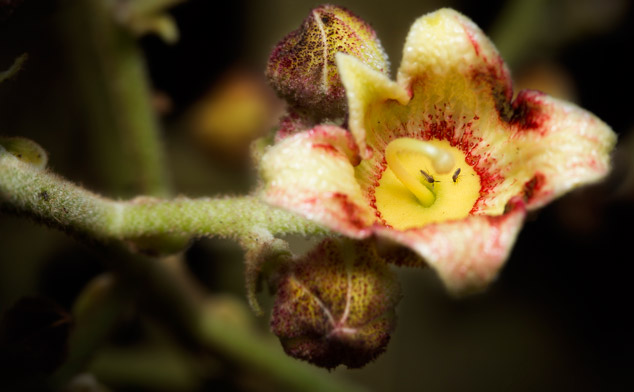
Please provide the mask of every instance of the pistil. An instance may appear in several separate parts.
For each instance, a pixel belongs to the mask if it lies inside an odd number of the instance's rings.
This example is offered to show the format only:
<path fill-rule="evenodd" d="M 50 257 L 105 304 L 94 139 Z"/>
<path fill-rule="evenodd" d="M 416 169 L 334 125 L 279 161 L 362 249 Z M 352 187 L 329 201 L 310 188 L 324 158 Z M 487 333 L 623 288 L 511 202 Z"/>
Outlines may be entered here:
<path fill-rule="evenodd" d="M 421 154 L 428 158 L 432 163 L 434 170 L 440 174 L 447 173 L 453 169 L 454 165 L 454 160 L 451 153 L 429 143 L 424 141 L 411 138 L 398 138 L 388 144 L 385 151 L 385 156 L 388 166 L 401 183 L 416 197 L 423 206 L 428 207 L 434 203 L 435 199 L 435 195 L 433 191 L 433 181 L 422 181 L 408 171 L 402 162 L 399 155 L 404 152 Z"/>

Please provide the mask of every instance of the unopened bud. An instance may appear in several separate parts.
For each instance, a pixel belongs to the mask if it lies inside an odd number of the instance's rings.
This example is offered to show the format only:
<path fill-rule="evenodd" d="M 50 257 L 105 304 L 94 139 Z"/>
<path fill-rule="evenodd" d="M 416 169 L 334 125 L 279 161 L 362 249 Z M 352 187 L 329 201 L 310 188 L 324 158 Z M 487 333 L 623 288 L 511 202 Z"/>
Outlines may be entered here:
<path fill-rule="evenodd" d="M 279 338 L 287 354 L 325 368 L 334 368 L 341 364 L 354 368 L 362 367 L 384 351 L 395 324 L 395 308 L 400 298 L 400 289 L 395 275 L 378 255 L 372 243 L 348 241 L 341 243 L 329 238 L 291 267 L 279 284 L 271 324 L 273 331 Z"/>
<path fill-rule="evenodd" d="M 335 53 L 342 52 L 355 56 L 369 66 L 387 75 L 389 68 L 387 57 L 374 31 L 370 25 L 346 9 L 332 5 L 323 5 L 312 10 L 300 27 L 281 40 L 274 49 L 269 59 L 266 74 L 271 84 L 281 97 L 287 100 L 289 105 L 318 121 L 326 118 L 335 119 L 344 117 L 347 109 L 345 92 L 339 76 L 335 62 Z"/>

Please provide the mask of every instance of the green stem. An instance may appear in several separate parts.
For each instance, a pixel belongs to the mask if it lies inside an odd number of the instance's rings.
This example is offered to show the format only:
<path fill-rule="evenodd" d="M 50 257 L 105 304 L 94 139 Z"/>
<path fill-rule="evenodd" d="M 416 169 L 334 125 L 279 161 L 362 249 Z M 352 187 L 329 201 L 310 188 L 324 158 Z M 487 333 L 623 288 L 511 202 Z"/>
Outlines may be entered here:
<path fill-rule="evenodd" d="M 95 352 L 103 343 L 112 331 L 113 326 L 126 308 L 130 306 L 131 289 L 118 282 L 112 275 L 103 275 L 87 285 L 87 288 L 83 290 L 77 302 L 82 307 L 75 305 L 73 312 L 74 319 L 73 332 L 70 337 L 68 355 L 66 362 L 51 376 L 50 383 L 59 389 L 65 385 L 71 377 L 77 374 L 84 368 Z"/>
<path fill-rule="evenodd" d="M 170 8 L 186 1 L 187 0 L 137 0 L 125 4 L 125 13 L 128 18 L 133 19 L 139 17 L 150 16 L 165 11 Z"/>
<path fill-rule="evenodd" d="M 143 57 L 133 34 L 116 20 L 116 2 L 109 0 L 84 0 L 69 3 L 63 27 L 67 34 L 72 68 L 80 89 L 82 109 L 90 134 L 99 168 L 108 189 L 118 196 L 129 196 L 140 193 L 166 197 L 169 192 L 159 126 L 150 101 L 151 93 Z"/>
<path fill-rule="evenodd" d="M 21 68 L 24 63 L 27 59 L 28 55 L 25 53 L 16 58 L 11 66 L 5 71 L 0 72 L 0 83 L 14 76 Z"/>
<path fill-rule="evenodd" d="M 57 372 L 51 381 L 53 387 L 60 388 L 79 370 L 94 350 L 94 343 L 88 337 L 102 334 L 101 322 L 114 316 L 110 311 L 110 303 L 116 311 L 121 304 L 120 299 L 126 296 L 135 297 L 142 293 L 144 298 L 150 298 L 151 309 L 158 318 L 169 322 L 173 330 L 190 338 L 200 347 L 219 356 L 231 364 L 264 376 L 279 384 L 280 390 L 299 391 L 347 391 L 351 392 L 360 391 L 359 387 L 329 375 L 325 370 L 319 369 L 286 356 L 278 343 L 250 328 L 226 317 L 226 313 L 211 305 L 192 288 L 193 283 L 186 271 L 172 268 L 163 260 L 158 260 L 140 255 L 133 255 L 118 247 L 104 249 L 114 270 L 119 273 L 120 281 L 106 285 L 95 285 L 83 295 L 83 306 L 76 307 L 77 327 L 81 332 L 72 340 L 73 359 Z M 102 315 L 100 309 L 107 314 Z"/>
<path fill-rule="evenodd" d="M 284 387 L 278 389 L 307 392 L 331 391 L 354 392 L 364 390 L 359 386 L 336 379 L 326 371 L 292 359 L 285 354 L 277 342 L 268 341 L 244 329 L 236 328 L 222 319 L 211 314 L 203 315 L 198 333 L 200 341 L 208 346 L 213 347 L 230 360 L 248 368 L 253 369 L 281 382 Z"/>
<path fill-rule="evenodd" d="M 51 226 L 102 241 L 135 239 L 144 237 L 161 236 L 192 237 L 215 236 L 230 237 L 241 241 L 259 230 L 268 230 L 272 235 L 297 234 L 315 234 L 325 232 L 321 227 L 292 213 L 267 205 L 255 196 L 191 199 L 184 197 L 169 200 L 141 197 L 127 201 L 117 201 L 99 196 L 57 176 L 20 160 L 0 146 L 0 209 L 28 215 Z"/>
<path fill-rule="evenodd" d="M 525 56 L 535 50 L 535 48 L 542 35 L 542 31 L 539 27 L 543 20 L 546 14 L 549 3 L 547 0 L 512 0 L 507 2 L 497 18 L 495 23 L 490 30 L 490 35 L 497 48 L 507 64 L 513 69 L 518 66 L 525 60 Z"/>

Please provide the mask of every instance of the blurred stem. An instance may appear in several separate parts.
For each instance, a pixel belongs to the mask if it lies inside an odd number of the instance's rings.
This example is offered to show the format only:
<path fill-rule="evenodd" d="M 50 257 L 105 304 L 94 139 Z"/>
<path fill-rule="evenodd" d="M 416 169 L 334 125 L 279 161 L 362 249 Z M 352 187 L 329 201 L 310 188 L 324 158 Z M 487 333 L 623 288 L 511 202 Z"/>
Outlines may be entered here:
<path fill-rule="evenodd" d="M 316 368 L 286 356 L 278 342 L 265 339 L 255 331 L 228 318 L 211 305 L 196 291 L 191 288 L 195 285 L 186 270 L 171 268 L 166 259 L 156 260 L 140 255 L 113 254 L 112 260 L 119 260 L 118 264 L 113 267 L 120 272 L 129 288 L 143 293 L 147 298 L 151 298 L 152 305 L 157 317 L 172 322 L 175 330 L 193 338 L 194 342 L 233 364 L 271 379 L 280 384 L 280 390 L 309 392 L 314 391 L 350 392 L 359 391 L 358 387 L 329 376 L 325 370 Z"/>
<path fill-rule="evenodd" d="M 146 197 L 140 197 L 127 201 L 117 201 L 99 196 L 46 171 L 24 162 L 12 155 L 0 146 L 0 210 L 5 210 L 32 217 L 53 227 L 105 242 L 115 240 L 132 240 L 151 236 L 182 237 L 222 236 L 236 239 L 244 243 L 252 236 L 258 237 L 261 230 L 266 230 L 273 235 L 279 235 L 295 233 L 304 235 L 324 233 L 324 229 L 314 223 L 289 212 L 267 205 L 255 196 L 191 199 L 184 197 L 168 200 Z"/>
<path fill-rule="evenodd" d="M 0 72 L 0 83 L 14 76 L 21 68 L 24 62 L 28 59 L 28 55 L 25 53 L 16 58 L 11 66 L 5 71 Z"/>
<path fill-rule="evenodd" d="M 280 388 L 281 390 L 306 391 L 353 392 L 363 390 L 358 386 L 335 379 L 324 370 L 316 368 L 286 356 L 277 342 L 265 341 L 262 337 L 243 329 L 236 328 L 219 317 L 215 317 L 213 313 L 203 313 L 198 334 L 200 341 L 217 350 L 229 359 L 240 364 L 246 368 L 255 370 L 283 383 L 286 388 Z"/>
<path fill-rule="evenodd" d="M 187 0 L 137 0 L 128 2 L 125 5 L 125 12 L 127 17 L 131 19 L 139 17 L 145 17 L 165 11 L 170 8 L 186 1 Z"/>
<path fill-rule="evenodd" d="M 111 332 L 113 327 L 124 309 L 130 305 L 130 291 L 110 275 L 103 275 L 88 284 L 79 297 L 73 310 L 74 322 L 73 332 L 70 337 L 68 357 L 62 366 L 52 376 L 50 382 L 60 387 L 66 384 L 70 378 L 81 371 L 86 365 L 93 354 L 103 343 Z"/>
<path fill-rule="evenodd" d="M 63 27 L 67 33 L 72 68 L 80 88 L 82 109 L 85 114 L 88 137 L 93 139 L 93 147 L 106 187 L 117 196 L 129 196 L 140 193 L 166 197 L 169 193 L 169 189 L 159 126 L 150 102 L 151 93 L 143 57 L 134 36 L 115 20 L 115 0 L 85 0 L 68 2 L 68 11 Z"/>
<path fill-rule="evenodd" d="M 506 63 L 513 69 L 519 66 L 525 59 L 522 57 L 530 54 L 541 38 L 543 33 L 539 26 L 544 24 L 544 18 L 547 14 L 546 10 L 549 5 L 549 1 L 545 0 L 511 0 L 506 2 L 505 6 L 497 17 L 496 21 L 490 30 L 489 34 Z"/>
<path fill-rule="evenodd" d="M 86 297 L 81 300 L 83 311 L 77 311 L 78 321 L 77 327 L 83 327 L 82 336 L 88 337 L 96 329 L 98 333 L 101 319 L 91 320 L 91 314 L 98 314 L 105 299 L 125 297 L 136 297 L 140 295 L 149 299 L 148 303 L 155 316 L 170 323 L 175 331 L 192 340 L 197 346 L 214 353 L 230 363 L 273 380 L 280 385 L 280 390 L 299 391 L 346 391 L 351 392 L 358 391 L 359 387 L 342 381 L 327 374 L 325 370 L 319 369 L 286 356 L 277 342 L 268 340 L 247 326 L 238 324 L 230 318 L 224 317 L 222 311 L 211 305 L 194 289 L 196 285 L 189 274 L 183 269 L 174 269 L 169 263 L 169 259 L 158 260 L 141 255 L 130 254 L 123 247 L 108 247 L 105 252 L 119 278 L 117 284 L 99 285 L 103 290 L 87 290 L 82 296 Z M 53 386 L 58 388 L 64 385 L 77 367 L 78 361 L 56 372 L 56 377 L 52 380 Z M 93 350 L 89 349 L 95 344 L 88 340 L 75 338 L 71 347 L 74 351 L 85 355 Z"/>

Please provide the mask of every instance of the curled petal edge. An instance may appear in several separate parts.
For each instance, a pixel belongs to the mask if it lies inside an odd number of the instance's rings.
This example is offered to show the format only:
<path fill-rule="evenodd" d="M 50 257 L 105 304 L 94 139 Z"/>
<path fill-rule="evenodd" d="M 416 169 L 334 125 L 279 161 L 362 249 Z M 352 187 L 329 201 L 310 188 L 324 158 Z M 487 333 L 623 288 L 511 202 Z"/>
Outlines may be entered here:
<path fill-rule="evenodd" d="M 452 295 L 460 296 L 482 291 L 497 277 L 498 273 L 508 257 L 526 216 L 526 206 L 521 197 L 515 197 L 509 201 L 505 213 L 497 216 L 473 215 L 461 220 L 431 224 L 419 229 L 400 231 L 383 228 L 375 230 L 378 234 L 410 248 L 423 259 L 406 258 L 404 265 L 411 266 L 429 266 L 435 270 Z"/>

